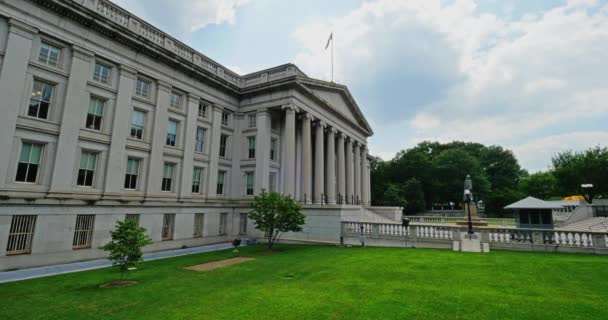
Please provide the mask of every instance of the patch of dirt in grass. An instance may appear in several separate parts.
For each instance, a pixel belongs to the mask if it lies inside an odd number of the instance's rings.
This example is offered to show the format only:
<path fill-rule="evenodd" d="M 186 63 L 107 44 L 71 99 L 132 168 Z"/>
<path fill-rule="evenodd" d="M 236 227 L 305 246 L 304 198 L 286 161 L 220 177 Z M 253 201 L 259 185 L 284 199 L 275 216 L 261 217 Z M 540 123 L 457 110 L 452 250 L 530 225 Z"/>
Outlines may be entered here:
<path fill-rule="evenodd" d="M 241 263 L 253 260 L 256 258 L 246 257 L 236 257 L 233 258 L 216 261 L 185 267 L 184 269 L 188 270 L 197 271 L 207 271 L 225 267 L 232 265 Z"/>
<path fill-rule="evenodd" d="M 100 284 L 100 288 L 115 288 L 126 287 L 131 286 L 137 284 L 137 281 L 123 280 L 119 281 L 114 281 L 101 285 Z"/>

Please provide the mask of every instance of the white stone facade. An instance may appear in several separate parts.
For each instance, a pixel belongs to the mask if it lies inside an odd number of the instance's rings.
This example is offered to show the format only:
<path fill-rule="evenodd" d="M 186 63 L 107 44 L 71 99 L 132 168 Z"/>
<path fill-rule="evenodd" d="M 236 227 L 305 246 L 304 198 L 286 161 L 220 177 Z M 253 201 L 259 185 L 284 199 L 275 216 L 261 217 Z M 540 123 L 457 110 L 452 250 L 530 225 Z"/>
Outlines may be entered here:
<path fill-rule="evenodd" d="M 237 236 L 254 237 L 254 227 L 245 219 L 250 200 L 263 189 L 290 195 L 305 205 L 305 211 L 311 218 L 304 234 L 294 237 L 331 242 L 338 242 L 340 217 L 362 211 L 371 202 L 367 139 L 373 133 L 346 86 L 310 78 L 293 65 L 289 64 L 243 76 L 238 75 L 106 0 L 0 0 L 0 175 L 0 270 L 96 258 L 103 256 L 98 247 L 107 241 L 115 222 L 129 214 L 139 214 L 140 225 L 148 229 L 155 243 L 145 250 L 161 250 L 224 241 Z M 75 235 L 79 232 L 90 237 L 82 248 L 75 248 Z M 170 236 L 163 239 L 166 214 L 173 214 Z M 78 215 L 94 215 L 90 229 Z M 323 229 L 325 219 L 337 228 L 335 234 Z M 195 214 L 204 215 L 202 226 L 197 226 Z M 34 220 L 15 216 L 36 216 Z"/>

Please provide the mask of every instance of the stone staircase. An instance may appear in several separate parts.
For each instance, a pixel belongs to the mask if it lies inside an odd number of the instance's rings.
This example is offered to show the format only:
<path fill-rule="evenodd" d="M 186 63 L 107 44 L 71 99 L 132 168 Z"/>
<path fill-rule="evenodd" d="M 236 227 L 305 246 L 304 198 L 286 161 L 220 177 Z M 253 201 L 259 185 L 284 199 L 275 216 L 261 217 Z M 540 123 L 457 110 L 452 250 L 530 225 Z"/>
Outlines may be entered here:
<path fill-rule="evenodd" d="M 608 217 L 593 217 L 587 219 L 559 226 L 556 230 L 582 231 L 604 232 L 608 232 Z"/>

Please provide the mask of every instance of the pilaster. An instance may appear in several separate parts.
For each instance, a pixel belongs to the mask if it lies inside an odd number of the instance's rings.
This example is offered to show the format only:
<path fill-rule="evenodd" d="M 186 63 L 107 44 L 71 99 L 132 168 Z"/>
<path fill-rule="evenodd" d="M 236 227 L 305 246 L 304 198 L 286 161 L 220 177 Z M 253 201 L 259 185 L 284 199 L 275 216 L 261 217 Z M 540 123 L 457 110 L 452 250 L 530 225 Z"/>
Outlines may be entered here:
<path fill-rule="evenodd" d="M 335 143 L 335 135 L 337 132 L 334 128 L 330 128 L 327 130 L 326 165 L 325 190 L 327 197 L 327 204 L 336 204 L 336 161 L 335 154 L 336 156 Z"/>
<path fill-rule="evenodd" d="M 79 46 L 72 46 L 73 55 L 67 87 L 59 134 L 50 190 L 51 193 L 65 193 L 67 197 L 71 191 L 74 180 L 73 170 L 75 162 L 78 158 L 78 143 L 81 125 L 88 109 L 90 97 L 86 89 L 86 84 L 89 77 L 90 65 L 93 57 L 93 53 Z"/>
<path fill-rule="evenodd" d="M 168 114 L 168 106 L 170 102 L 171 85 L 163 81 L 158 81 L 158 86 L 157 101 L 154 113 L 154 120 L 149 129 L 153 130 L 148 175 L 146 192 L 146 196 L 150 196 L 159 195 L 161 191 L 161 187 L 164 162 L 164 149 L 166 141 Z M 177 179 L 179 172 L 177 169 L 173 176 Z M 175 188 L 172 192 L 176 192 L 179 184 L 174 183 Z"/>
<path fill-rule="evenodd" d="M 136 70 L 126 65 L 119 66 L 120 71 L 117 96 L 114 111 L 114 115 L 108 159 L 108 164 L 106 172 L 105 186 L 104 190 L 106 194 L 113 194 L 118 195 L 124 187 L 124 176 L 126 172 L 126 142 L 129 135 L 130 123 L 132 110 L 131 101 L 136 75 Z M 138 189 L 143 189 L 139 185 Z"/>
<path fill-rule="evenodd" d="M 349 204 L 353 204 L 354 200 L 354 170 L 353 147 L 353 140 L 349 136 L 346 140 L 346 199 L 345 203 Z"/>
<path fill-rule="evenodd" d="M 217 197 L 216 189 L 219 165 L 219 152 L 221 132 L 221 120 L 223 109 L 223 107 L 214 104 L 211 119 L 212 117 L 211 141 L 209 159 L 208 184 L 207 193 L 209 198 L 213 198 Z"/>
<path fill-rule="evenodd" d="M 186 108 L 187 112 L 187 117 L 185 122 L 184 142 L 183 144 L 184 148 L 181 174 L 181 186 L 179 194 L 180 199 L 187 199 L 192 197 L 192 185 L 194 166 L 194 152 L 196 140 L 198 109 L 200 98 L 198 95 L 190 93 L 188 96 L 188 100 Z"/>
<path fill-rule="evenodd" d="M 265 109 L 257 110 L 256 119 L 256 126 L 257 130 L 256 141 L 256 148 L 255 155 L 256 167 L 254 179 L 254 194 L 259 194 L 263 190 L 268 191 L 269 185 L 270 159 L 271 122 L 271 117 L 269 112 Z"/>
<path fill-rule="evenodd" d="M 345 137 L 343 133 L 339 133 L 337 141 L 337 170 L 338 192 L 338 203 L 344 204 L 346 200 L 346 164 L 345 155 L 346 157 L 345 150 Z"/>
<path fill-rule="evenodd" d="M 311 125 L 312 117 L 309 113 L 301 115 L 302 147 L 302 169 L 300 178 L 301 180 L 301 190 L 300 200 L 306 203 L 312 203 L 313 196 L 312 185 L 312 145 L 311 138 L 312 140 Z"/>
<path fill-rule="evenodd" d="M 19 111 L 26 102 L 22 100 L 29 56 L 32 46 L 32 40 L 39 30 L 22 22 L 14 19 L 9 19 L 9 30 L 5 54 L 0 75 L 0 148 L 4 152 L 0 152 L 0 188 L 4 185 L 7 180 L 11 182 L 14 178 L 13 173 L 8 173 L 8 168 L 10 161 L 12 147 Z"/>
<path fill-rule="evenodd" d="M 356 142 L 353 147 L 354 151 L 354 204 L 361 204 L 361 189 L 362 184 L 361 182 L 362 178 L 361 171 L 361 152 L 360 143 Z"/>
<path fill-rule="evenodd" d="M 315 159 L 314 182 L 314 195 L 313 204 L 323 204 L 324 186 L 324 177 L 325 173 L 324 166 L 324 159 L 325 161 L 324 152 L 325 147 L 324 144 L 324 131 L 325 125 L 322 121 L 315 122 Z"/>

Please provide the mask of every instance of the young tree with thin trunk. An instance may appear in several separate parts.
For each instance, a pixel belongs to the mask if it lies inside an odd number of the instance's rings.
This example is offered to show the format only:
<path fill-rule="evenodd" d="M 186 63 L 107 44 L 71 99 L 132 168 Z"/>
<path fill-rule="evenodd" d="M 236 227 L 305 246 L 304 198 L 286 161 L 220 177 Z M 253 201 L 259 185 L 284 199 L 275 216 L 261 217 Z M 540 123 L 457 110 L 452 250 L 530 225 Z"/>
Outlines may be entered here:
<path fill-rule="evenodd" d="M 126 220 L 124 221 L 117 221 L 116 228 L 115 230 L 111 231 L 112 240 L 103 246 L 102 249 L 110 252 L 109 258 L 114 266 L 118 265 L 121 273 L 121 280 L 123 279 L 125 274 L 129 267 L 133 267 L 138 263 L 144 260 L 142 258 L 143 254 L 141 248 L 149 244 L 152 244 L 152 240 L 146 235 L 146 229 L 138 226 L 137 220 Z"/>
<path fill-rule="evenodd" d="M 300 212 L 301 206 L 290 197 L 274 192 L 269 193 L 262 191 L 263 192 L 254 198 L 253 206 L 253 210 L 248 217 L 254 221 L 257 229 L 265 232 L 268 239 L 268 249 L 271 249 L 283 233 L 288 232 L 298 232 L 302 231 L 302 225 L 305 224 L 305 215 Z"/>

